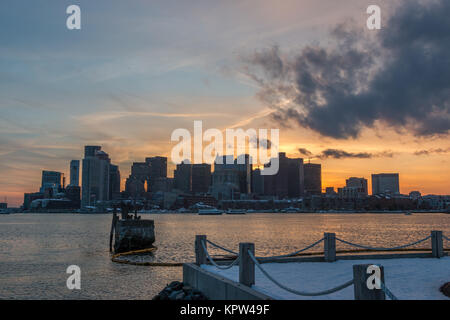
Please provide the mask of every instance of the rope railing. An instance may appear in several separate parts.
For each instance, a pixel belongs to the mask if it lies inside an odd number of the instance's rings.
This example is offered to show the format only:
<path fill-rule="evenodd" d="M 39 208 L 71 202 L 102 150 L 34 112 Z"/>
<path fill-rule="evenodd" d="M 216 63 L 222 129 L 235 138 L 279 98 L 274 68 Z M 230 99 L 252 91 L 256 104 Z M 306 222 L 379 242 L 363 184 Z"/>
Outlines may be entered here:
<path fill-rule="evenodd" d="M 325 240 L 322 238 L 302 249 L 298 250 L 294 252 L 283 255 L 264 257 L 258 257 L 256 258 L 262 260 L 275 259 L 281 258 L 292 257 L 297 255 L 300 253 L 310 249 L 316 246 Z M 217 248 L 227 252 L 234 255 L 238 255 L 240 254 L 236 252 L 219 245 L 209 240 L 206 240 L 208 243 Z"/>
<path fill-rule="evenodd" d="M 381 251 L 385 251 L 396 250 L 416 245 L 425 241 L 431 238 L 431 235 L 420 240 L 400 246 L 387 248 L 379 247 L 372 247 L 358 244 L 347 241 L 336 237 L 336 240 L 348 245 L 364 249 L 370 250 Z"/>
<path fill-rule="evenodd" d="M 208 243 L 217 248 L 234 255 L 238 255 L 240 254 L 236 252 L 221 246 L 209 240 L 206 240 Z"/>
<path fill-rule="evenodd" d="M 324 241 L 324 238 L 321 238 L 321 239 L 304 248 L 294 252 L 288 254 L 276 256 L 264 257 L 258 257 L 258 259 L 262 260 L 273 259 L 284 258 L 288 257 L 292 257 L 298 255 L 298 254 L 314 247 L 323 241 Z"/>
<path fill-rule="evenodd" d="M 204 241 L 202 241 L 201 244 L 206 255 L 206 256 L 211 263 L 213 265 L 217 268 L 223 270 L 229 269 L 235 265 L 239 262 L 240 258 L 239 256 L 230 264 L 225 266 L 217 264 L 214 260 L 210 255 L 207 250 L 206 245 Z"/>
<path fill-rule="evenodd" d="M 391 300 L 398 300 L 398 298 L 385 286 L 384 282 L 381 282 L 380 280 L 380 286 L 383 291 L 387 297 L 388 296 Z"/>
<path fill-rule="evenodd" d="M 341 290 L 350 286 L 354 283 L 353 279 L 344 283 L 344 284 L 338 286 L 327 290 L 316 292 L 305 292 L 296 290 L 288 287 L 280 283 L 271 276 L 268 273 L 260 264 L 250 250 L 248 250 L 248 254 L 251 259 L 261 272 L 271 281 L 276 285 L 281 288 L 287 291 L 300 296 L 320 296 L 330 294 Z"/>
<path fill-rule="evenodd" d="M 354 285 L 354 294 L 356 300 L 377 300 L 384 299 L 399 300 L 386 285 L 381 280 L 384 274 L 382 268 L 380 279 L 376 279 L 378 291 L 370 291 L 374 288 L 369 288 L 365 281 L 369 279 L 367 273 L 368 268 L 366 264 L 357 264 L 353 265 L 353 279 L 335 287 L 329 289 L 316 292 L 308 292 L 295 289 L 281 283 L 267 272 L 267 271 L 262 265 L 269 262 L 283 262 L 288 260 L 279 260 L 277 259 L 299 256 L 303 252 L 314 247 L 323 242 L 324 244 L 323 258 L 308 259 L 304 261 L 317 261 L 334 262 L 340 258 L 335 254 L 340 252 L 336 250 L 336 240 L 347 245 L 370 251 L 392 251 L 421 250 L 419 251 L 431 250 L 431 254 L 427 253 L 416 254 L 411 256 L 440 258 L 447 255 L 443 245 L 443 240 L 449 241 L 450 239 L 444 235 L 442 231 L 437 230 L 433 230 L 430 235 L 422 239 L 405 244 L 393 247 L 376 247 L 355 243 L 336 237 L 335 233 L 324 233 L 324 237 L 301 249 L 291 253 L 281 255 L 266 257 L 256 257 L 254 243 L 239 243 L 239 253 L 226 248 L 206 239 L 206 235 L 197 235 L 195 244 L 196 252 L 196 263 L 198 266 L 210 263 L 218 269 L 225 270 L 231 268 L 239 263 L 239 283 L 246 286 L 250 287 L 255 284 L 255 266 L 271 282 L 281 289 L 296 295 L 306 297 L 322 296 L 337 292 Z M 225 258 L 217 263 L 208 252 L 207 243 L 236 257 L 230 264 L 225 265 Z M 431 249 L 421 249 L 421 246 L 414 249 L 405 249 L 405 248 L 417 245 L 426 241 L 431 239 Z M 396 253 L 388 255 L 381 255 L 380 257 L 395 257 Z M 359 254 L 351 257 L 358 260 Z M 362 250 L 352 249 L 355 252 L 363 252 Z M 377 255 L 364 256 L 367 257 L 376 257 Z M 230 262 L 233 257 L 227 257 Z"/>

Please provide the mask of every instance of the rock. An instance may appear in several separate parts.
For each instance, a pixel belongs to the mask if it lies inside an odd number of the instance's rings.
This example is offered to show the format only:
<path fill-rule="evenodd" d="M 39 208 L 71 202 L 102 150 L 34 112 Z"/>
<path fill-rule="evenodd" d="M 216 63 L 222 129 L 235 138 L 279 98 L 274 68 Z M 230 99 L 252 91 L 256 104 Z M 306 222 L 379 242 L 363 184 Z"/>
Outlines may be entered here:
<path fill-rule="evenodd" d="M 168 299 L 169 295 L 165 292 L 163 291 L 158 295 L 160 296 L 160 300 L 168 300 L 169 298 Z"/>
<path fill-rule="evenodd" d="M 176 281 L 174 281 L 172 282 L 167 286 L 173 290 L 177 291 L 182 290 L 184 284 L 182 282 Z"/>
<path fill-rule="evenodd" d="M 155 300 L 199 300 L 197 301 L 207 300 L 203 293 L 189 286 L 185 286 L 184 283 L 178 281 L 174 281 L 169 284 L 157 295 L 152 299 Z"/>
<path fill-rule="evenodd" d="M 445 284 L 441 286 L 440 290 L 445 296 L 450 297 L 450 282 L 449 282 L 445 283 Z"/>
<path fill-rule="evenodd" d="M 174 291 L 170 294 L 168 298 L 171 300 L 175 300 L 177 296 L 181 293 L 183 293 L 184 296 L 184 294 L 182 290 L 178 290 L 180 291 Z"/>
<path fill-rule="evenodd" d="M 184 292 L 189 292 L 193 290 L 192 287 L 188 286 L 184 286 L 183 289 Z"/>
<path fill-rule="evenodd" d="M 182 291 L 176 295 L 175 300 L 183 300 L 184 296 L 185 298 L 185 293 Z"/>

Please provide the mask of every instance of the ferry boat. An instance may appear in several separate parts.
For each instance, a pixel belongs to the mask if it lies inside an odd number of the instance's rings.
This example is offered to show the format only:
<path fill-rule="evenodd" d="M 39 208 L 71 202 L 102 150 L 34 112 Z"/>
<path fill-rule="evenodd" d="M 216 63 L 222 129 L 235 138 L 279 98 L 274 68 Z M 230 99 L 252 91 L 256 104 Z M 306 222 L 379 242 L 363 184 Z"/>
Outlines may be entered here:
<path fill-rule="evenodd" d="M 246 211 L 243 209 L 228 209 L 226 212 L 226 214 L 246 214 Z"/>
<path fill-rule="evenodd" d="M 217 209 L 218 208 L 211 207 L 213 208 L 209 208 L 199 209 L 198 211 L 198 215 L 222 215 L 223 213 L 222 211 Z"/>

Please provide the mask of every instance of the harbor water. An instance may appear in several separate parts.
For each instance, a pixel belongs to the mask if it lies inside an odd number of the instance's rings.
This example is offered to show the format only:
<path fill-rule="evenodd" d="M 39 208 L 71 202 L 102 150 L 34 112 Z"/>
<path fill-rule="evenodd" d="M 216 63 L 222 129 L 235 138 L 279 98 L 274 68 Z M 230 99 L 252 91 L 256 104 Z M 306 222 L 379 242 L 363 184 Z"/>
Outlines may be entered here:
<path fill-rule="evenodd" d="M 138 266 L 113 263 L 109 252 L 109 233 L 111 225 L 111 215 L 101 214 L 13 214 L 0 216 L 0 299 L 150 299 L 169 282 L 182 279 L 182 267 L 160 267 Z M 211 241 L 237 251 L 239 242 L 255 242 L 257 256 L 276 255 L 295 251 L 323 237 L 323 232 L 333 232 L 342 239 L 367 245 L 387 247 L 408 243 L 428 236 L 431 230 L 442 230 L 446 236 L 450 237 L 450 215 L 435 213 L 415 213 L 409 216 L 402 214 L 282 214 L 257 213 L 242 215 L 201 216 L 193 214 L 152 214 L 142 215 L 143 219 L 155 220 L 156 245 L 158 249 L 151 259 L 156 262 L 192 262 L 194 258 L 194 239 L 196 234 L 206 234 Z M 81 290 L 69 290 L 65 284 L 69 275 L 65 271 L 70 264 L 81 267 Z M 422 248 L 431 246 L 428 241 L 417 246 Z M 338 249 L 350 249 L 338 243 Z M 448 248 L 450 243 L 444 241 L 444 247 Z M 320 245 L 313 250 L 322 251 Z M 220 253 L 211 249 L 213 253 Z"/>

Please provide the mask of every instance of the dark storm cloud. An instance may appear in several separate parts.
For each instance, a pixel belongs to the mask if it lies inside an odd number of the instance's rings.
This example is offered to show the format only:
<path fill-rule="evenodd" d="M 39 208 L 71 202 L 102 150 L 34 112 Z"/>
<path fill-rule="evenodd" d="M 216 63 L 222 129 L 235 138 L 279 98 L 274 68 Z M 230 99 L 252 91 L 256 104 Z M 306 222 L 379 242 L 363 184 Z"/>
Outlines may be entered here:
<path fill-rule="evenodd" d="M 322 151 L 322 152 L 319 156 L 319 158 L 333 158 L 337 159 L 348 158 L 356 158 L 365 159 L 370 158 L 373 156 L 369 153 L 364 153 L 366 152 L 360 153 L 355 153 L 347 152 L 343 150 L 331 149 L 327 149 Z"/>
<path fill-rule="evenodd" d="M 364 159 L 368 159 L 378 157 L 393 157 L 393 153 L 389 151 L 385 151 L 377 153 L 359 152 L 348 152 L 344 150 L 336 149 L 326 149 L 321 152 L 317 157 L 323 159 L 329 158 L 340 159 L 351 158 Z"/>
<path fill-rule="evenodd" d="M 269 149 L 272 147 L 272 143 L 270 139 L 260 139 L 257 137 L 250 139 L 250 143 L 251 143 L 253 148 L 258 148 Z"/>
<path fill-rule="evenodd" d="M 311 152 L 308 150 L 304 148 L 298 148 L 298 150 L 301 155 L 308 156 L 312 156 L 312 152 Z"/>
<path fill-rule="evenodd" d="M 313 157 L 321 159 L 333 158 L 336 159 L 346 159 L 350 158 L 359 159 L 366 159 L 384 157 L 388 157 L 392 158 L 394 155 L 394 153 L 390 151 L 383 151 L 374 153 L 366 152 L 351 152 L 340 149 L 331 149 L 333 148 L 326 149 L 315 155 L 310 151 L 304 148 L 298 148 L 297 150 L 301 155 L 309 157 Z"/>
<path fill-rule="evenodd" d="M 419 136 L 429 136 L 449 133 L 450 124 L 450 1 L 444 0 L 422 3 L 415 0 L 408 0 L 403 2 L 385 24 L 383 29 L 370 41 L 361 34 L 345 25 L 338 26 L 331 34 L 335 42 L 327 47 L 309 46 L 303 48 L 299 54 L 284 56 L 277 47 L 247 57 L 247 72 L 262 88 L 258 96 L 276 110 L 273 114 L 273 119 L 283 125 L 292 120 L 325 136 L 344 139 L 358 136 L 363 128 L 373 126 L 376 121 L 380 121 L 399 131 L 407 131 Z"/>

